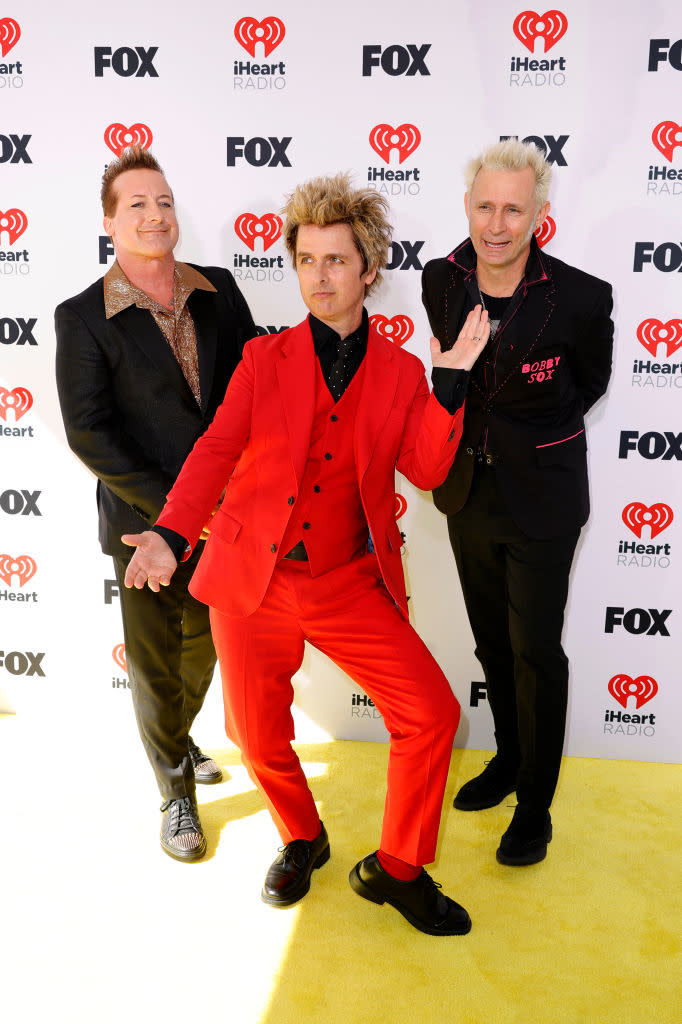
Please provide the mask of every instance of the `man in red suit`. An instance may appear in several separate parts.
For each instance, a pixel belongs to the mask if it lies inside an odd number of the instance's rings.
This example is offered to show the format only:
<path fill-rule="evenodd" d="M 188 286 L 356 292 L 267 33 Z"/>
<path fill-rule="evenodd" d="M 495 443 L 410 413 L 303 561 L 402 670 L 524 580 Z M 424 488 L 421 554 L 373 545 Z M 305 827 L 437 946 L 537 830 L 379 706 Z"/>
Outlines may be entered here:
<path fill-rule="evenodd" d="M 380 849 L 359 862 L 349 875 L 352 889 L 371 902 L 392 904 L 414 927 L 433 935 L 465 934 L 472 926 L 466 911 L 442 893 L 421 865 L 433 861 L 452 746 L 460 708 L 443 673 L 409 623 L 400 552 L 401 539 L 394 517 L 395 468 L 425 491 L 446 479 L 461 433 L 463 395 L 471 367 L 488 338 L 487 313 L 474 308 L 449 352 L 432 338 L 434 394 L 430 394 L 421 361 L 371 330 L 363 305 L 365 296 L 379 281 L 390 241 L 385 201 L 374 189 L 353 190 L 346 175 L 316 179 L 296 189 L 286 205 L 285 237 L 310 317 L 294 328 L 249 342 L 213 422 L 190 454 L 153 531 L 122 538 L 137 549 L 126 574 L 126 586 L 167 586 L 178 560 L 193 549 L 224 487 L 225 497 L 210 524 L 210 538 L 189 589 L 211 608 L 211 624 L 222 673 L 228 733 L 268 806 L 285 845 L 265 876 L 262 899 L 272 906 L 290 906 L 308 892 L 312 872 L 329 859 L 329 840 L 294 749 L 291 677 L 301 665 L 306 640 L 327 655 L 365 689 L 383 716 L 390 735 L 387 796 Z"/>

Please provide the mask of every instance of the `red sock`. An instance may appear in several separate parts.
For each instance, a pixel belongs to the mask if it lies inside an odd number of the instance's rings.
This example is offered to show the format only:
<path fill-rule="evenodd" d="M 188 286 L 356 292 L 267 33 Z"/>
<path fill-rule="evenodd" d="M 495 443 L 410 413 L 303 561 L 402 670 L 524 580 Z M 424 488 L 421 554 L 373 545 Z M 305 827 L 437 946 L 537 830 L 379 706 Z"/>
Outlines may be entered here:
<path fill-rule="evenodd" d="M 393 877 L 399 880 L 408 882 L 416 879 L 421 873 L 422 869 L 390 855 L 379 849 L 377 852 L 377 857 L 382 868 Z"/>

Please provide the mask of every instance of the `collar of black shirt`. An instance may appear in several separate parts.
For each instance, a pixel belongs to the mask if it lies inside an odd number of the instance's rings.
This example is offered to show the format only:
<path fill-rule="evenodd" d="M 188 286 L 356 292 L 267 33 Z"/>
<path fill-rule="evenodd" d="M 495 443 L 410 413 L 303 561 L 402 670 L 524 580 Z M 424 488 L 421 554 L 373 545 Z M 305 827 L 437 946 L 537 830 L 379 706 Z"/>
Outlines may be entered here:
<path fill-rule="evenodd" d="M 326 358 L 333 360 L 337 358 L 340 335 L 332 328 L 317 318 L 312 313 L 307 317 L 312 334 L 315 352 L 322 361 Z M 363 307 L 361 323 L 355 331 L 347 339 L 353 346 L 357 345 L 362 352 L 366 352 L 369 327 L 369 320 L 367 312 Z"/>

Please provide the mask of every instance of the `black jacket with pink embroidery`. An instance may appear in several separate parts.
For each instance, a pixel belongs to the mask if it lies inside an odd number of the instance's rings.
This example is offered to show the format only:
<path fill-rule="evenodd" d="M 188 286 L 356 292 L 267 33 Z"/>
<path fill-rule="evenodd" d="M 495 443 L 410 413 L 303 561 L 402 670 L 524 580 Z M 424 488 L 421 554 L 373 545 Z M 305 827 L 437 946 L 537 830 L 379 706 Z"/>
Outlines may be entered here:
<path fill-rule="evenodd" d="M 451 515 L 463 508 L 470 490 L 476 453 L 490 453 L 504 499 L 515 522 L 531 538 L 559 537 L 583 525 L 589 514 L 584 414 L 605 391 L 610 377 L 613 335 L 611 285 L 541 252 L 534 237 L 525 272 L 506 309 L 497 332 L 471 373 L 465 406 L 463 437 L 448 478 L 433 494 L 437 508 Z M 434 336 L 449 346 L 453 345 L 467 312 L 480 300 L 476 276 L 476 253 L 469 238 L 444 259 L 431 260 L 422 271 L 422 298 Z"/>

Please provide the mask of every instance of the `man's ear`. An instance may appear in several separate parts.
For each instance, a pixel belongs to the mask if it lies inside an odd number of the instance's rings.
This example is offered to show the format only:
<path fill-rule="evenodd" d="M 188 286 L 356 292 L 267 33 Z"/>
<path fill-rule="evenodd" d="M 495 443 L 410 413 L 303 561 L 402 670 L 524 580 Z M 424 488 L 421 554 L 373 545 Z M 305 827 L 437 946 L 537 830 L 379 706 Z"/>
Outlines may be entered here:
<path fill-rule="evenodd" d="M 544 221 L 549 213 L 550 207 L 550 202 L 546 201 L 539 210 L 536 216 L 535 223 L 535 230 L 537 230 Z"/>

